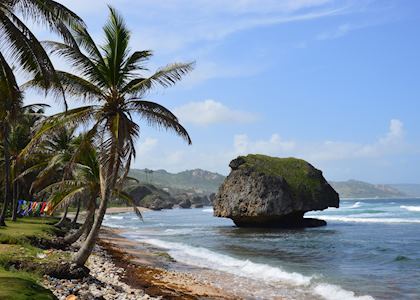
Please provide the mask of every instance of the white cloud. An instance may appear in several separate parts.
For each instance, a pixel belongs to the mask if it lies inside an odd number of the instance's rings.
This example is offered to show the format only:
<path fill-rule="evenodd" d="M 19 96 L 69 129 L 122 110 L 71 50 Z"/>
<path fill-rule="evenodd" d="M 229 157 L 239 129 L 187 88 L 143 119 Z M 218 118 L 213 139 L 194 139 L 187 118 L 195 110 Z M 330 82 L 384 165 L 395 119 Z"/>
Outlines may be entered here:
<path fill-rule="evenodd" d="M 111 0 L 107 2 L 119 9 L 130 18 L 138 19 L 141 30 L 135 33 L 140 36 L 143 47 L 170 52 L 182 49 L 186 46 L 199 42 L 219 40 L 237 32 L 257 27 L 277 24 L 315 19 L 336 15 L 349 11 L 349 6 L 345 1 L 338 3 L 332 0 L 287 0 L 283 1 L 271 0 L 237 0 L 233 1 L 219 0 L 188 0 L 168 1 L 144 0 L 140 1 L 122 0 Z M 64 0 L 63 3 L 89 19 L 93 15 L 106 15 L 106 3 L 99 5 L 93 1 L 75 0 Z"/>
<path fill-rule="evenodd" d="M 411 154 L 418 155 L 418 148 L 405 141 L 405 132 L 403 123 L 399 120 L 393 118 L 390 122 L 388 131 L 381 137 L 368 143 L 359 143 L 352 141 L 322 141 L 309 143 L 305 141 L 299 141 L 281 138 L 279 134 L 273 134 L 266 138 L 253 139 L 247 134 L 234 134 L 231 144 L 209 143 L 205 145 L 195 144 L 187 148 L 183 143 L 181 147 L 165 147 L 161 145 L 143 155 L 139 155 L 133 167 L 157 169 L 163 168 L 173 172 L 178 172 L 186 169 L 201 168 L 225 174 L 229 173 L 228 162 L 239 155 L 245 155 L 251 153 L 257 153 L 281 157 L 296 157 L 304 159 L 324 171 L 326 178 L 343 180 L 353 178 L 364 180 L 372 180 L 377 182 L 394 181 L 392 169 L 399 170 L 394 159 L 397 155 L 404 157 Z M 402 173 L 401 178 L 405 178 Z"/>
<path fill-rule="evenodd" d="M 177 115 L 182 122 L 191 123 L 201 125 L 206 125 L 218 123 L 247 123 L 255 121 L 258 118 L 254 114 L 247 112 L 239 110 L 232 109 L 217 101 L 209 99 L 201 102 L 191 102 L 182 106 L 175 108 L 174 111 L 175 115 Z"/>
<path fill-rule="evenodd" d="M 403 124 L 400 120 L 396 119 L 392 119 L 390 122 L 389 131 L 385 137 L 381 139 L 380 138 L 380 143 L 385 145 L 390 144 L 392 144 L 399 141 L 403 138 L 405 133 Z"/>

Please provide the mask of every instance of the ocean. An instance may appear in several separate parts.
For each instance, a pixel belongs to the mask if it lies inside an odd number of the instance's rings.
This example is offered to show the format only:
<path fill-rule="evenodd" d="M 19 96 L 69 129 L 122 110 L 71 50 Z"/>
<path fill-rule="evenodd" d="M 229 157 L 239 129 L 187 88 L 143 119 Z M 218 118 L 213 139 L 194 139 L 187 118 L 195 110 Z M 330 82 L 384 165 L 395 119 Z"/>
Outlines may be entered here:
<path fill-rule="evenodd" d="M 279 297 L 290 299 L 364 300 L 377 299 L 420 299 L 420 199 L 356 199 L 358 200 L 340 200 L 340 208 L 308 213 L 305 215 L 326 220 L 329 224 L 324 227 L 295 230 L 236 228 L 231 220 L 213 217 L 211 207 L 196 209 L 179 209 L 145 212 L 143 224 L 132 212 L 106 216 L 104 225 L 112 227 L 127 229 L 123 235 L 127 238 L 165 250 L 178 262 L 197 270 L 203 269 L 214 275 L 211 279 L 222 288 L 236 290 L 240 296 L 251 299 L 275 299 Z"/>

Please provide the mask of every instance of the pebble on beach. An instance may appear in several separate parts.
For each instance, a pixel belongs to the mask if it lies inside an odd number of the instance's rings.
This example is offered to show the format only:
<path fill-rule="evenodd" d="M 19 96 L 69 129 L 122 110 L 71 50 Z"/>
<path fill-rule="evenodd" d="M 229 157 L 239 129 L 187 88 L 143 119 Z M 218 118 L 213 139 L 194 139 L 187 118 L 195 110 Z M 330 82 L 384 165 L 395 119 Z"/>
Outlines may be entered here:
<path fill-rule="evenodd" d="M 135 300 L 160 299 L 148 296 L 143 290 L 133 288 L 121 281 L 121 277 L 124 276 L 125 269 L 116 267 L 109 255 L 97 245 L 95 250 L 88 261 L 87 266 L 90 270 L 90 275 L 80 280 L 63 280 L 47 276 L 44 277 L 44 286 L 52 291 L 59 300 L 92 300 L 96 299 L 113 300 Z"/>

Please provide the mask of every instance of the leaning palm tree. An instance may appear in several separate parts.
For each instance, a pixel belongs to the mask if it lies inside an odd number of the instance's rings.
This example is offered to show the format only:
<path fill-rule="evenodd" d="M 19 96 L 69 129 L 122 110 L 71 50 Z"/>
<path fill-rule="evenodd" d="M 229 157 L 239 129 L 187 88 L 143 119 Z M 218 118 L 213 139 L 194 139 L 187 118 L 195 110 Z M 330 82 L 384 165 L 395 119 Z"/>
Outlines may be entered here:
<path fill-rule="evenodd" d="M 18 179 L 34 173 L 38 174 L 31 184 L 30 191 L 35 193 L 58 181 L 62 181 L 70 179 L 74 160 L 80 151 L 76 140 L 75 133 L 76 128 L 68 126 L 61 126 L 53 132 L 39 141 L 35 150 L 31 156 L 38 157 L 38 162 L 21 173 Z M 65 225 L 67 218 L 68 206 L 64 207 L 64 212 L 59 222 L 54 226 L 61 227 Z"/>
<path fill-rule="evenodd" d="M 71 203 L 83 201 L 86 205 L 87 209 L 87 214 L 83 225 L 73 233 L 66 236 L 62 241 L 66 244 L 71 244 L 75 242 L 85 233 L 89 234 L 93 224 L 93 219 L 96 206 L 96 201 L 101 197 L 101 188 L 99 170 L 99 163 L 97 151 L 94 147 L 84 135 L 80 135 L 76 140 L 82 153 L 75 162 L 75 166 L 72 171 L 72 178 L 68 180 L 59 181 L 50 185 L 41 191 L 40 194 L 46 194 L 50 196 L 47 199 L 51 206 L 51 213 L 58 208 L 66 207 Z M 114 193 L 116 198 L 123 200 L 128 204 L 133 206 L 135 212 L 141 219 L 141 214 L 130 195 L 115 188 Z"/>
<path fill-rule="evenodd" d="M 12 125 L 8 122 L 13 121 L 13 115 L 18 107 L 22 104 L 22 94 L 17 84 L 12 65 L 17 66 L 31 76 L 43 82 L 44 87 L 48 88 L 52 84 L 59 86 L 58 78 L 52 63 L 43 47 L 25 23 L 27 21 L 41 23 L 51 30 L 57 33 L 69 44 L 76 44 L 67 27 L 74 25 L 84 26 L 82 20 L 75 14 L 62 5 L 52 0 L 1 0 L 0 5 L 0 34 L 1 38 L 0 49 L 0 98 L 3 103 L 0 108 L 1 126 L 5 160 L 4 181 L 5 189 L 3 207 L 0 216 L 0 227 L 5 225 L 4 220 L 8 205 L 11 201 L 10 182 L 10 159 L 8 151 L 8 138 L 6 133 Z"/>
<path fill-rule="evenodd" d="M 77 25 L 72 28 L 77 47 L 68 43 L 47 42 L 43 44 L 54 53 L 68 60 L 78 72 L 74 74 L 59 71 L 58 75 L 67 96 L 73 98 L 81 100 L 91 105 L 82 106 L 51 117 L 40 130 L 34 138 L 33 143 L 38 139 L 61 124 L 66 123 L 91 126 L 86 134 L 93 137 L 99 151 L 101 200 L 92 230 L 75 257 L 75 263 L 80 266 L 84 264 L 92 251 L 104 217 L 109 200 L 113 197 L 113 192 L 118 185 L 117 181 L 120 177 L 124 178 L 128 173 L 131 161 L 135 154 L 135 140 L 140 132 L 140 127 L 133 118 L 135 114 L 150 125 L 171 130 L 180 136 L 190 144 L 191 140 L 186 130 L 169 110 L 159 104 L 143 99 L 149 90 L 157 86 L 169 87 L 173 85 L 194 68 L 192 63 L 183 64 L 179 63 L 167 65 L 150 76 L 145 76 L 141 73 L 147 72 L 145 64 L 152 55 L 151 51 L 138 51 L 131 53 L 129 47 L 130 33 L 125 24 L 123 19 L 111 6 L 109 19 L 103 28 L 105 39 L 104 45 L 97 46 L 85 28 Z M 43 88 L 43 81 L 33 80 L 28 85 Z"/>

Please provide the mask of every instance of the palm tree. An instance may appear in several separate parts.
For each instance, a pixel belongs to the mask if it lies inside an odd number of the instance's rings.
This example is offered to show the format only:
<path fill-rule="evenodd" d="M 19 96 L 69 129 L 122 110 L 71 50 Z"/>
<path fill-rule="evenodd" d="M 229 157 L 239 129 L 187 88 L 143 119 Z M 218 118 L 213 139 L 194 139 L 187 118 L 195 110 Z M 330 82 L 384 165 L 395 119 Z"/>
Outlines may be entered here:
<path fill-rule="evenodd" d="M 78 143 L 76 140 L 75 133 L 76 127 L 61 126 L 53 132 L 39 141 L 35 151 L 31 152 L 32 156 L 38 157 L 38 162 L 20 174 L 20 178 L 32 173 L 37 173 L 37 176 L 31 185 L 31 192 L 36 192 L 41 190 L 55 182 L 70 179 L 74 162 L 80 150 L 78 148 Z M 55 226 L 60 227 L 65 225 L 68 210 L 68 206 L 65 206 L 63 215 L 59 221 Z M 22 151 L 19 155 L 22 156 Z"/>
<path fill-rule="evenodd" d="M 51 117 L 36 135 L 34 141 L 63 123 L 91 125 L 87 134 L 93 137 L 99 150 L 101 194 L 101 200 L 96 218 L 91 232 L 75 257 L 75 264 L 84 265 L 94 246 L 103 220 L 108 203 L 117 184 L 117 180 L 120 176 L 125 177 L 128 173 L 131 160 L 135 155 L 135 140 L 140 132 L 140 126 L 134 121 L 133 116 L 137 115 L 150 125 L 171 130 L 180 136 L 190 144 L 191 140 L 186 130 L 178 121 L 177 117 L 164 107 L 158 104 L 144 99 L 148 91 L 157 86 L 169 87 L 176 83 L 186 74 L 193 69 L 193 63 L 182 64 L 178 63 L 168 65 L 160 69 L 150 76 L 145 76 L 141 73 L 147 71 L 145 64 L 152 55 L 151 51 L 138 51 L 131 53 L 129 47 L 130 33 L 125 24 L 123 19 L 111 6 L 109 18 L 103 29 L 105 37 L 105 44 L 97 46 L 85 28 L 80 26 L 73 26 L 72 31 L 78 47 L 67 43 L 48 42 L 44 43 L 52 52 L 68 60 L 78 72 L 74 74 L 61 71 L 57 73 L 67 96 L 84 101 L 89 105 L 79 107 Z M 44 88 L 42 81 L 33 80 L 28 85 Z"/>
<path fill-rule="evenodd" d="M 9 144 L 11 172 L 13 196 L 12 201 L 12 221 L 16 221 L 17 213 L 17 201 L 22 192 L 26 192 L 27 195 L 29 190 L 27 186 L 25 191 L 24 181 L 18 179 L 20 172 L 27 167 L 28 163 L 32 163 L 33 158 L 26 161 L 19 157 L 20 152 L 22 151 L 31 140 L 34 128 L 38 122 L 44 118 L 44 108 L 50 106 L 46 104 L 33 104 L 22 107 L 17 120 L 14 120 L 9 135 Z"/>
<path fill-rule="evenodd" d="M 52 0 L 1 0 L 0 5 L 0 31 L 1 35 L 0 60 L 0 96 L 2 103 L 0 109 L 1 125 L 1 132 L 4 150 L 5 167 L 4 172 L 4 198 L 2 211 L 0 215 L 0 226 L 5 226 L 5 218 L 8 205 L 11 200 L 10 175 L 10 161 L 8 145 L 8 134 L 14 115 L 22 104 L 22 94 L 16 81 L 11 63 L 18 66 L 23 70 L 38 80 L 42 80 L 44 87 L 48 88 L 51 84 L 60 85 L 52 63 L 43 47 L 25 23 L 25 19 L 46 25 L 49 29 L 59 34 L 67 43 L 75 44 L 68 27 L 74 25 L 83 26 L 83 21 L 75 14 L 62 5 Z M 5 53 L 10 54 L 7 60 Z"/>
<path fill-rule="evenodd" d="M 72 179 L 57 182 L 50 185 L 40 192 L 49 194 L 47 200 L 52 206 L 52 211 L 58 208 L 66 207 L 71 203 L 85 201 L 87 209 L 87 215 L 83 224 L 78 230 L 73 233 L 66 236 L 63 240 L 65 244 L 71 244 L 75 242 L 81 237 L 83 233 L 89 233 L 93 224 L 93 219 L 96 207 L 96 200 L 101 197 L 100 185 L 99 165 L 98 154 L 93 145 L 84 134 L 75 139 L 81 149 L 81 155 L 77 158 L 73 172 Z M 135 212 L 141 219 L 141 213 L 135 205 L 133 199 L 126 193 L 118 190 L 114 190 L 115 196 L 133 206 Z"/>
<path fill-rule="evenodd" d="M 23 100 L 22 94 L 19 89 L 11 68 L 7 65 L 4 66 L 0 64 L 0 133 L 3 148 L 4 162 L 4 198 L 2 210 L 0 216 L 0 226 L 5 226 L 5 220 L 8 206 L 11 201 L 10 170 L 9 134 L 11 126 L 17 118 L 21 111 Z M 0 52 L 0 63 L 3 58 Z"/>

